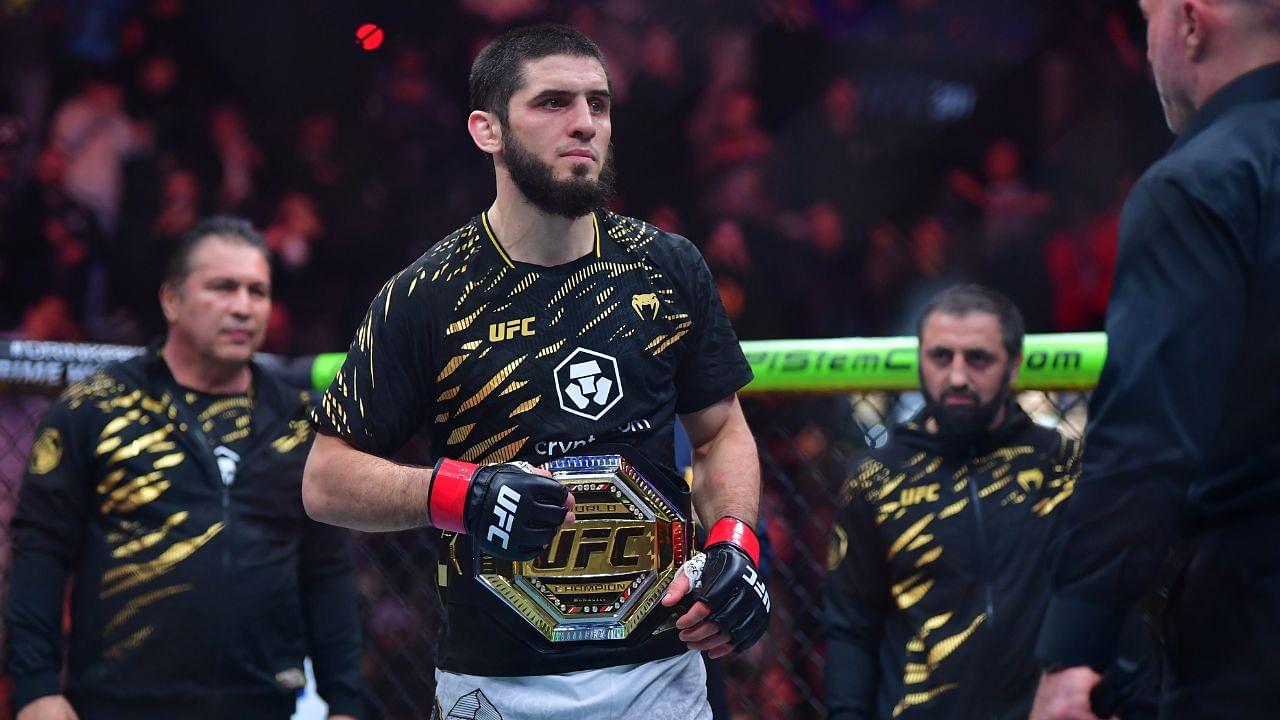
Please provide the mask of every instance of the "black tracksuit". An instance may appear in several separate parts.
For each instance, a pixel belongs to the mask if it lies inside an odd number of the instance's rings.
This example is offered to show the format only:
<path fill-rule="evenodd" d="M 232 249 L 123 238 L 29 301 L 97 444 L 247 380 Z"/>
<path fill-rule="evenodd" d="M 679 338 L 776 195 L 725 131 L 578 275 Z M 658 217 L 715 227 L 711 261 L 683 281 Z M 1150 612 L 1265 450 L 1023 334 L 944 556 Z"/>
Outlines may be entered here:
<path fill-rule="evenodd" d="M 310 521 L 301 505 L 301 473 L 312 437 L 305 396 L 255 367 L 247 435 L 238 443 L 240 461 L 229 486 L 202 434 L 192 432 L 180 390 L 154 348 L 138 358 L 107 367 L 70 389 L 49 409 L 37 433 L 13 524 L 14 554 L 7 617 L 7 672 L 13 680 L 17 708 L 39 697 L 63 692 L 85 720 L 120 718 L 290 718 L 306 655 L 313 657 L 320 691 L 334 713 L 363 714 L 363 698 L 359 673 L 361 643 L 346 531 Z M 73 578 L 68 670 L 65 689 L 61 687 L 63 598 L 68 577 Z"/>
<path fill-rule="evenodd" d="M 1036 425 L 1012 403 L 1001 426 L 969 445 L 947 442 L 923 428 L 924 416 L 897 428 L 889 445 L 864 453 L 842 490 L 842 505 L 833 541 L 827 592 L 828 651 L 827 696 L 831 720 L 955 718 L 978 720 L 1026 720 L 1041 669 L 1031 652 L 1048 597 L 1045 556 L 1066 501 L 1073 491 L 1077 469 L 1076 445 L 1054 431 Z"/>

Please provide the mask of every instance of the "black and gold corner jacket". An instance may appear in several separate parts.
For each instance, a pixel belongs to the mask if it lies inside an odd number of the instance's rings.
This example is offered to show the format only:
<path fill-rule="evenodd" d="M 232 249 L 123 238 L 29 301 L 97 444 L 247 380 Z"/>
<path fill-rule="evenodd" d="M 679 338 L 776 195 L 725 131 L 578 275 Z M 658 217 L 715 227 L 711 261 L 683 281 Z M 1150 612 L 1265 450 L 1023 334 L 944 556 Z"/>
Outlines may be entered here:
<path fill-rule="evenodd" d="M 897 428 L 889 445 L 862 454 L 842 489 L 840 510 L 832 541 L 827 592 L 828 653 L 827 694 L 831 720 L 906 718 L 1026 719 L 1041 669 L 1031 652 L 1048 597 L 1046 553 L 1065 501 L 1072 493 L 1077 472 L 1077 447 L 1057 432 L 1035 425 L 1017 405 L 1009 404 L 1004 423 L 973 446 L 952 446 L 923 429 L 924 415 Z"/>
<path fill-rule="evenodd" d="M 302 681 L 304 656 L 313 658 L 320 693 L 335 713 L 363 714 L 359 670 L 361 642 L 346 532 L 308 519 L 300 495 L 302 469 L 313 437 L 307 417 L 308 397 L 254 366 L 252 408 L 233 482 L 227 486 L 213 453 L 188 427 L 181 392 L 155 347 L 141 356 L 102 369 L 66 391 L 44 415 L 30 458 L 12 528 L 14 549 L 7 617 L 7 672 L 14 681 L 14 704 L 18 707 L 38 697 L 64 692 L 84 718 L 290 717 Z M 68 577 L 73 578 L 69 651 L 65 692 L 61 687 L 63 597 Z"/>

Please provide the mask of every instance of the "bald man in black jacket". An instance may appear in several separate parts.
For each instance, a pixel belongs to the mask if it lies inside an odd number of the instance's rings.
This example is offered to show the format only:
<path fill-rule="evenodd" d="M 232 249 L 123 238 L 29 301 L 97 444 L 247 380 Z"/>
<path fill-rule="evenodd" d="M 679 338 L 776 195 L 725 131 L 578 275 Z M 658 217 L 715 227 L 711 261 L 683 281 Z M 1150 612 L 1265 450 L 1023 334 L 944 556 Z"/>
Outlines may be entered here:
<path fill-rule="evenodd" d="M 1273 380 L 1280 363 L 1280 35 L 1280 0 L 1142 0 L 1154 73 L 1170 128 L 1180 136 L 1172 149 L 1137 181 L 1123 213 L 1116 279 L 1107 320 L 1109 354 L 1090 408 L 1081 475 L 1068 509 L 1067 528 L 1054 554 L 1052 598 L 1037 649 L 1046 666 L 1032 719 L 1092 719 L 1087 696 L 1114 654 L 1120 617 L 1154 582 L 1162 564 L 1170 568 L 1169 598 L 1161 626 L 1167 658 L 1161 718 L 1275 718 L 1280 704 L 1280 670 L 1273 659 L 1280 634 L 1280 429 L 1280 386 Z M 1186 550 L 1166 561 L 1174 545 Z"/>

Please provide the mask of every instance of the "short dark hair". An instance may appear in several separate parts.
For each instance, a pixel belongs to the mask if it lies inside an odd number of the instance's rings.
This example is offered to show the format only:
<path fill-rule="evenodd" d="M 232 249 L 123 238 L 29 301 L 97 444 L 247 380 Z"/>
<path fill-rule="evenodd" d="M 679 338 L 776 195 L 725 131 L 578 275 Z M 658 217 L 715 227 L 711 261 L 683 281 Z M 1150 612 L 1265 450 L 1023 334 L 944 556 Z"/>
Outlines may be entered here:
<path fill-rule="evenodd" d="M 471 109 L 495 113 L 503 124 L 507 123 L 510 98 L 525 84 L 524 69 L 525 62 L 555 55 L 592 58 L 600 62 L 612 91 L 611 75 L 601 50 L 590 38 L 572 27 L 550 22 L 512 29 L 492 41 L 479 52 L 472 66 L 469 79 Z"/>
<path fill-rule="evenodd" d="M 252 224 L 246 219 L 227 215 L 216 215 L 200 220 L 183 234 L 170 256 L 163 283 L 176 288 L 181 286 L 191 271 L 191 258 L 198 246 L 206 239 L 214 236 L 227 241 L 250 246 L 260 251 L 269 263 L 270 251 L 263 236 L 255 230 Z"/>
<path fill-rule="evenodd" d="M 1002 343 L 1009 357 L 1013 358 L 1021 354 L 1025 330 L 1023 318 L 1017 306 L 1003 294 L 993 289 L 978 284 L 961 284 L 952 286 L 934 295 L 925 306 L 918 318 L 916 332 L 917 338 L 921 339 L 925 323 L 932 314 L 939 312 L 959 316 L 975 312 L 989 313 L 997 317 L 1001 325 Z"/>

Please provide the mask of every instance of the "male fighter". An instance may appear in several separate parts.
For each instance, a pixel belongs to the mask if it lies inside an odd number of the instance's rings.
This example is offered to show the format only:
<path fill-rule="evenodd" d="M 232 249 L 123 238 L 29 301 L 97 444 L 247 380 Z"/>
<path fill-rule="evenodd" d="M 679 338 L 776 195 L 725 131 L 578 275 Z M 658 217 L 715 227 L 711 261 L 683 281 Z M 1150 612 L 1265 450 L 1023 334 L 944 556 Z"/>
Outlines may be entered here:
<path fill-rule="evenodd" d="M 472 65 L 469 131 L 475 145 L 494 159 L 495 202 L 391 279 L 375 299 L 317 416 L 319 435 L 306 468 L 303 497 L 313 518 L 365 530 L 384 531 L 431 526 L 439 530 L 439 581 L 446 615 L 437 650 L 437 714 L 447 717 L 480 707 L 507 718 L 615 718 L 634 711 L 651 718 L 709 718 L 700 649 L 717 656 L 751 646 L 767 627 L 768 597 L 756 573 L 759 472 L 755 446 L 735 394 L 752 377 L 702 258 L 688 240 L 601 209 L 611 191 L 611 79 L 597 45 L 563 25 L 541 25 L 513 30 L 487 45 Z M 563 640 L 547 618 L 569 606 L 588 613 L 625 598 L 637 564 L 652 564 L 655 550 L 644 540 L 597 536 L 587 548 L 583 536 L 602 528 L 575 527 L 574 500 L 565 487 L 523 464 L 591 454 L 604 443 L 629 445 L 642 457 L 661 493 L 674 497 L 684 490 L 673 469 L 673 424 L 678 414 L 695 450 L 693 504 L 711 530 L 699 582 L 682 572 L 640 620 L 642 629 L 623 638 Z M 434 470 L 386 460 L 421 429 L 437 461 Z M 666 617 L 687 592 L 699 602 L 672 623 L 645 624 Z M 533 559 L 520 583 L 507 583 L 495 569 Z M 585 573 L 599 581 L 575 595 L 567 588 Z"/>

